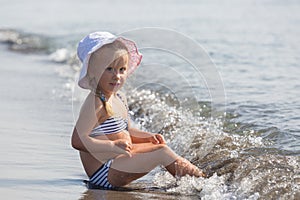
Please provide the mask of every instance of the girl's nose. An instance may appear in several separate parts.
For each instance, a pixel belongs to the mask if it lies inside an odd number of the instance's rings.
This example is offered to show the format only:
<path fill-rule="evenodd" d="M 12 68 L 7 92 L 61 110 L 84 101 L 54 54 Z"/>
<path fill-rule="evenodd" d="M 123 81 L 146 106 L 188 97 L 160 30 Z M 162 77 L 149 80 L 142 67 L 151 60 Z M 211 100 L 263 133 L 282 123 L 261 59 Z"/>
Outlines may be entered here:
<path fill-rule="evenodd" d="M 113 77 L 118 80 L 119 79 L 120 79 L 121 74 L 117 71 L 119 70 L 114 70 L 113 73 Z"/>

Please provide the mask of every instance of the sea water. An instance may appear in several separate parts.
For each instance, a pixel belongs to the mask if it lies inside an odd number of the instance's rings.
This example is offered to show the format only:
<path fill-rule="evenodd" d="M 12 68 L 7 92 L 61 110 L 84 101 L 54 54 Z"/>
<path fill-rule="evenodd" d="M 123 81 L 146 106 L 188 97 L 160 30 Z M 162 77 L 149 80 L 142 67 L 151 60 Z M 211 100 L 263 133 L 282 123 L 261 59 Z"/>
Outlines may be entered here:
<path fill-rule="evenodd" d="M 295 1 L 210 1 L 150 1 L 132 3 L 120 1 L 90 1 L 86 3 L 79 1 L 57 1 L 41 2 L 36 0 L 7 2 L 2 0 L 0 11 L 0 32 L 2 64 L 1 131 L 5 136 L 2 141 L 3 151 L 1 166 L 1 193 L 11 195 L 12 199 L 24 197 L 31 198 L 83 198 L 91 195 L 80 181 L 86 178 L 76 152 L 69 146 L 69 139 L 76 116 L 85 93 L 76 88 L 76 79 L 80 67 L 76 54 L 76 46 L 78 41 L 90 31 L 103 30 L 119 34 L 136 30 L 143 31 L 145 27 L 156 27 L 147 38 L 135 36 L 141 46 L 146 43 L 156 48 L 142 48 L 143 61 L 137 73 L 129 81 L 124 90 L 128 97 L 131 117 L 136 125 L 145 130 L 162 133 L 174 151 L 188 159 L 203 169 L 209 175 L 209 179 L 195 179 L 188 177 L 176 180 L 163 171 L 156 171 L 146 178 L 146 185 L 163 188 L 164 199 L 172 199 L 174 194 L 181 194 L 182 198 L 223 199 L 299 199 L 300 108 L 299 81 L 300 41 L 299 40 L 300 26 L 299 2 Z M 212 90 L 207 82 L 204 72 L 199 75 L 190 61 L 200 55 L 184 57 L 175 53 L 169 49 L 158 50 L 156 40 L 163 46 L 163 35 L 158 33 L 175 33 L 174 44 L 180 44 L 179 36 L 184 36 L 187 42 L 195 41 L 210 60 L 210 64 L 217 72 L 215 78 L 221 81 L 224 100 L 222 107 L 215 105 Z M 17 80 L 22 80 L 23 75 L 28 78 L 18 90 L 10 88 L 16 82 L 9 82 L 4 78 L 13 77 Z M 95 195 L 107 199 L 118 197 L 118 192 L 107 195 Z M 133 198 L 146 198 L 146 193 L 133 193 Z M 34 97 L 35 93 L 48 98 Z M 185 52 L 196 52 L 186 47 Z M 14 148 L 14 152 L 7 150 L 8 147 Z M 16 126 L 13 121 L 19 122 Z"/>

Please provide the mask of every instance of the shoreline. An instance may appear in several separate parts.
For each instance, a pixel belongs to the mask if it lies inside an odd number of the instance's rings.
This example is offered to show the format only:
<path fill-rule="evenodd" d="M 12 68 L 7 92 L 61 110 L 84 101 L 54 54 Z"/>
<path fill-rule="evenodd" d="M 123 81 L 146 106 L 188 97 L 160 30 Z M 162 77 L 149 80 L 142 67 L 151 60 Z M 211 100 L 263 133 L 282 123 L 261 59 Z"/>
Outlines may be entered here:
<path fill-rule="evenodd" d="M 72 103 L 70 99 L 64 96 L 64 92 L 70 92 L 63 87 L 66 80 L 59 76 L 57 71 L 63 65 L 49 62 L 46 55 L 40 55 L 22 54 L 5 49 L 5 45 L 0 45 L 0 49 L 3 53 L 0 55 L 3 65 L 0 75 L 1 110 L 0 119 L 0 131 L 3 135 L 0 144 L 2 152 L 0 164 L 2 171 L 0 175 L 0 194 L 11 199 L 96 199 L 114 199 L 120 197 L 125 200 L 148 198 L 169 200 L 177 199 L 177 196 L 169 193 L 155 190 L 151 191 L 151 185 L 147 185 L 150 179 L 146 177 L 128 186 L 133 191 L 119 191 L 93 190 L 87 189 L 83 182 L 87 178 L 82 167 L 79 157 L 78 152 L 71 147 L 70 142 L 71 133 L 73 126 Z"/>
<path fill-rule="evenodd" d="M 1 108 L 0 123 L 2 137 L 0 144 L 2 152 L 0 164 L 1 168 L 0 183 L 0 193 L 4 196 L 10 199 L 39 199 L 42 197 L 46 199 L 56 199 L 61 196 L 64 199 L 70 199 L 79 198 L 81 193 L 80 191 L 84 189 L 78 179 L 84 179 L 77 152 L 72 151 L 69 140 L 70 136 L 70 132 L 73 125 L 71 103 L 66 99 L 57 97 L 55 92 L 67 92 L 61 91 L 63 80 L 55 72 L 56 65 L 47 61 L 46 55 L 40 55 L 22 54 L 10 51 L 5 48 L 6 46 L 1 44 L 0 49 L 1 53 L 0 58 L 2 62 L 0 77 Z"/>

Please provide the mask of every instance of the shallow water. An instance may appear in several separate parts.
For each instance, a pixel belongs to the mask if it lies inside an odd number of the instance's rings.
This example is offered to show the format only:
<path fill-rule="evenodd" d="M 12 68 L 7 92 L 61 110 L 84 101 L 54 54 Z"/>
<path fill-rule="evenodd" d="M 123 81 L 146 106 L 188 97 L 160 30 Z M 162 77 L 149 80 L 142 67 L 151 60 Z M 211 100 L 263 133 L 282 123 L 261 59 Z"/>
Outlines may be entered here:
<path fill-rule="evenodd" d="M 1 133 L 5 136 L 1 140 L 2 155 L 0 185 L 2 195 L 11 199 L 27 198 L 32 199 L 51 199 L 59 197 L 63 199 L 108 199 L 122 196 L 129 199 L 159 198 L 174 199 L 180 194 L 183 199 L 299 199 L 300 171 L 299 173 L 300 139 L 299 52 L 299 1 L 231 1 L 224 3 L 217 1 L 162 2 L 130 5 L 117 1 L 112 8 L 109 1 L 102 1 L 101 5 L 96 1 L 92 1 L 87 5 L 74 1 L 55 1 L 41 3 L 35 0 L 23 2 L 3 2 L 0 11 L 1 71 Z M 76 114 L 85 94 L 74 88 L 74 80 L 78 71 L 78 61 L 75 57 L 76 42 L 89 31 L 103 29 L 118 33 L 146 26 L 153 26 L 176 30 L 200 44 L 208 54 L 221 78 L 226 99 L 226 110 L 218 111 L 204 77 L 197 75 L 192 65 L 181 57 L 171 52 L 148 48 L 142 49 L 144 59 L 140 68 L 123 90 L 127 93 L 132 117 L 136 125 L 148 130 L 164 134 L 170 146 L 178 153 L 204 169 L 211 177 L 205 180 L 188 178 L 177 181 L 159 169 L 130 187 L 137 187 L 138 191 L 126 192 L 94 191 L 87 190 L 81 180 L 86 178 L 76 152 L 69 146 L 69 139 Z M 157 187 L 162 188 L 146 194 L 146 190 Z M 118 10 L 118 15 L 111 15 L 111 9 Z M 218 117 L 211 118 L 213 112 L 218 113 Z M 99 13 L 99 6 L 106 8 Z"/>

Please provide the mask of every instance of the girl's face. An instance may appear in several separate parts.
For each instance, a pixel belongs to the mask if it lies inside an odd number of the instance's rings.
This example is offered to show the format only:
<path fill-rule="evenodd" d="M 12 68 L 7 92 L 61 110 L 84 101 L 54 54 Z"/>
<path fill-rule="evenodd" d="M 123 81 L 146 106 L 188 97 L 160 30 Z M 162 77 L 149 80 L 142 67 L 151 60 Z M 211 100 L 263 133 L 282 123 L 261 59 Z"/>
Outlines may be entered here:
<path fill-rule="evenodd" d="M 103 93 L 107 95 L 111 95 L 120 89 L 124 84 L 126 80 L 127 76 L 128 64 L 129 58 L 128 54 L 126 50 L 117 50 L 117 52 L 111 48 L 107 47 L 102 47 L 102 48 L 93 53 L 90 59 L 88 71 L 89 76 L 93 82 L 89 84 L 91 84 L 94 89 L 99 90 Z"/>
<path fill-rule="evenodd" d="M 116 59 L 104 70 L 102 75 L 98 83 L 97 89 L 101 91 L 105 94 L 112 94 L 119 90 L 124 84 L 126 80 L 127 76 L 128 64 L 128 56 L 127 54 L 123 54 Z"/>

